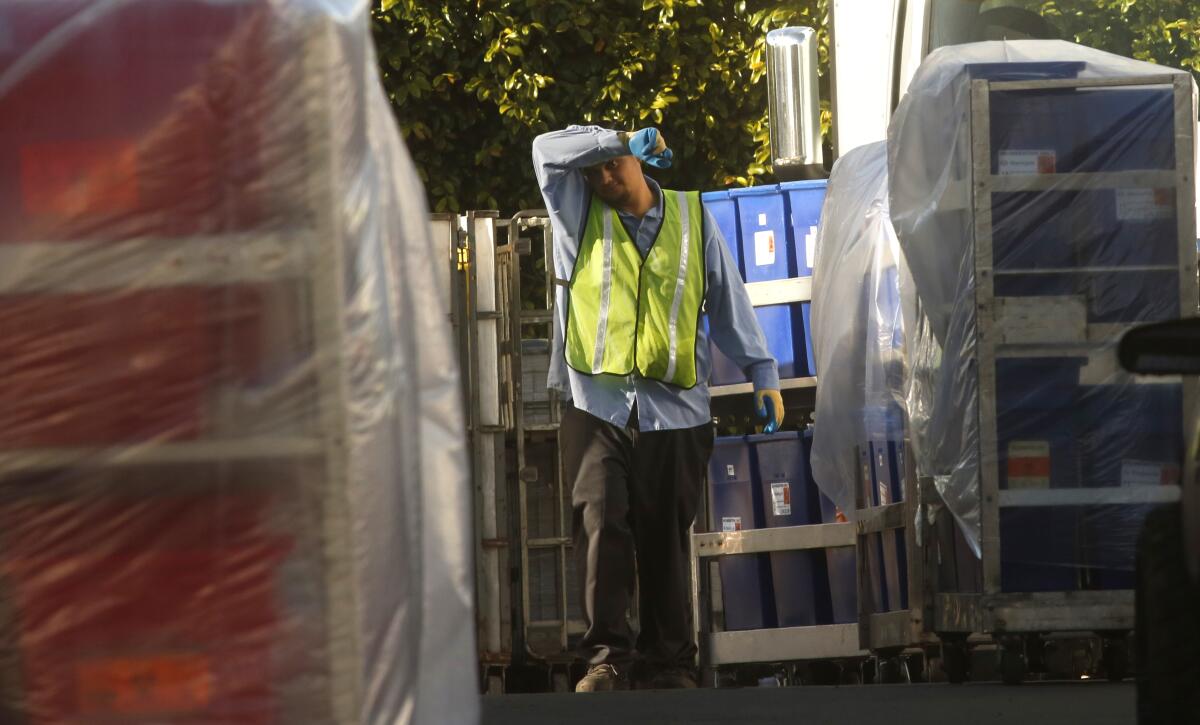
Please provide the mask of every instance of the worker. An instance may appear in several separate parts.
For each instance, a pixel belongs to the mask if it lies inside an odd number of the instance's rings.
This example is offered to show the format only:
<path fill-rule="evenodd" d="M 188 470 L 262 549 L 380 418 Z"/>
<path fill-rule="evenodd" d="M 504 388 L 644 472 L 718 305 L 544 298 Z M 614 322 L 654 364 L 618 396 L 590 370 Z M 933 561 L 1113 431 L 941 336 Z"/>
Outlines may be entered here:
<path fill-rule="evenodd" d="M 586 630 L 579 649 L 589 668 L 575 691 L 694 688 L 696 647 L 690 595 L 689 530 L 697 514 L 714 438 L 707 383 L 710 367 L 708 337 L 752 379 L 757 411 L 770 433 L 783 422 L 777 363 L 772 359 L 743 283 L 719 228 L 695 192 L 668 191 L 643 173 L 642 164 L 668 169 L 674 155 L 655 127 L 626 133 L 592 126 L 573 126 L 539 136 L 532 145 L 535 170 L 552 223 L 556 300 L 553 354 L 547 385 L 564 396 L 560 441 L 565 479 L 572 487 L 573 529 Z M 637 573 L 640 632 L 635 641 L 627 615 Z"/>

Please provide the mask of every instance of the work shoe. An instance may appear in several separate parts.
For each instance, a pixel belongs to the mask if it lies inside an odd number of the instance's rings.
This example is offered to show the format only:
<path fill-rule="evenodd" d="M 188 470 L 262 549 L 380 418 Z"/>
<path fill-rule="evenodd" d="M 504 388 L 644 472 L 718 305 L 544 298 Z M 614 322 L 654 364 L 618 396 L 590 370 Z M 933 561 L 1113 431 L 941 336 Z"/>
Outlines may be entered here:
<path fill-rule="evenodd" d="M 590 666 L 587 674 L 576 684 L 575 692 L 597 692 L 629 690 L 629 682 L 627 674 L 619 671 L 615 666 L 608 664 Z"/>
<path fill-rule="evenodd" d="M 697 689 L 697 682 L 692 672 L 684 668 L 666 668 L 656 672 L 649 679 L 639 683 L 639 689 L 658 690 L 683 689 Z"/>

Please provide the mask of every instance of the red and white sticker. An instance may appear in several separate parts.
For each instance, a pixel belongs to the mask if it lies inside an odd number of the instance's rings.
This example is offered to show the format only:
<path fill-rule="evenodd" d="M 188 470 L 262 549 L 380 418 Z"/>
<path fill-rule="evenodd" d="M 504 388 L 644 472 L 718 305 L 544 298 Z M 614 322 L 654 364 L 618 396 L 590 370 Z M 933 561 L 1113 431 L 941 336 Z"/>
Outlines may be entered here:
<path fill-rule="evenodd" d="M 1179 484 L 1181 477 L 1180 467 L 1174 464 L 1129 460 L 1123 460 L 1121 468 L 1121 486 L 1150 486 L 1173 485 Z"/>
<path fill-rule="evenodd" d="M 1115 190 L 1116 202 L 1116 218 L 1121 221 L 1143 221 L 1166 220 L 1174 218 L 1175 212 L 1175 197 L 1172 189 L 1150 188 L 1126 188 Z"/>
<path fill-rule="evenodd" d="M 737 532 L 742 530 L 742 521 L 741 517 L 722 517 L 722 532 Z"/>
<path fill-rule="evenodd" d="M 776 254 L 775 236 L 773 230 L 756 231 L 754 235 L 755 247 L 755 261 L 757 266 L 769 266 L 775 264 Z"/>
<path fill-rule="evenodd" d="M 1056 173 L 1056 152 L 1052 150 L 1032 150 L 1011 149 L 999 151 L 998 163 L 998 174 L 1003 175 L 1023 175 L 1052 174 Z"/>
<path fill-rule="evenodd" d="M 77 692 L 82 712 L 88 715 L 106 716 L 193 715 L 209 706 L 214 696 L 215 680 L 208 657 L 202 655 L 166 654 L 155 656 L 122 657 L 84 662 L 77 666 Z"/>
<path fill-rule="evenodd" d="M 790 489 L 790 482 L 776 482 L 771 484 L 771 491 L 773 511 L 775 516 L 789 516 L 792 514 Z"/>
<path fill-rule="evenodd" d="M 1007 483 L 1009 489 L 1045 489 L 1050 487 L 1051 458 L 1049 441 L 1012 441 L 1008 448 L 1008 470 Z"/>

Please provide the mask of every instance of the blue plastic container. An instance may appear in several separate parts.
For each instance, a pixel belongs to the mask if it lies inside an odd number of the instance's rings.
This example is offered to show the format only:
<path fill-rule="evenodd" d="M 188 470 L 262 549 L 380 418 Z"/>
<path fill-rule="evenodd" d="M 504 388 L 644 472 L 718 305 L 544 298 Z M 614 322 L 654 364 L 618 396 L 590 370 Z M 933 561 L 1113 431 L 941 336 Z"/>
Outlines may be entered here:
<path fill-rule="evenodd" d="M 1074 227 L 1078 194 L 1074 192 L 1039 191 L 1035 192 L 1000 192 L 992 194 L 993 214 L 992 232 L 994 265 L 998 269 L 1052 269 L 1076 267 L 1080 265 L 1079 250 L 1083 247 L 1073 241 L 1079 239 Z"/>
<path fill-rule="evenodd" d="M 777 185 L 742 188 L 731 192 L 736 199 L 740 234 L 740 245 L 744 278 L 748 282 L 757 282 L 787 279 L 795 275 L 793 247 L 788 243 L 790 238 L 786 198 L 780 191 Z"/>
<path fill-rule="evenodd" d="M 1081 276 L 1088 301 L 1088 322 L 1093 323 L 1118 323 L 1164 321 L 1180 317 L 1179 273 L 1174 270 L 1153 271 L 1138 270 L 1134 271 L 1104 271 Z"/>
<path fill-rule="evenodd" d="M 806 337 L 802 302 L 760 307 L 755 308 L 755 313 L 766 339 L 768 350 L 777 363 L 780 378 L 806 377 L 809 373 L 808 354 L 805 343 Z"/>
<path fill-rule="evenodd" d="M 723 437 L 716 439 L 709 467 L 709 479 L 711 511 L 710 529 L 714 531 L 733 531 L 763 528 L 761 490 L 754 482 L 750 448 L 745 437 Z M 718 563 L 721 579 L 725 630 L 732 631 L 768 628 L 776 626 L 769 556 L 762 554 L 722 556 Z"/>
<path fill-rule="evenodd" d="M 1078 252 L 1078 265 L 1088 267 L 1155 266 L 1177 264 L 1180 253 L 1174 189 L 1127 188 L 1123 189 L 1100 189 L 1076 192 L 1044 193 L 1048 197 L 1069 197 L 1071 204 L 1069 211 L 1061 215 L 1061 221 L 1069 232 L 1069 238 L 1075 241 Z"/>
<path fill-rule="evenodd" d="M 1087 157 L 1077 166 L 1081 172 L 1109 172 L 1139 170 L 1171 170 L 1175 163 L 1174 96 L 1171 86 L 1154 88 L 1110 88 L 1080 90 L 1074 104 L 1079 113 L 1074 123 L 1088 138 Z"/>
<path fill-rule="evenodd" d="M 738 212 L 734 192 L 726 190 L 701 193 L 702 203 L 716 221 L 722 236 L 740 273 L 744 279 L 745 272 L 742 265 L 741 238 L 738 226 Z"/>
<path fill-rule="evenodd" d="M 830 598 L 829 619 L 820 624 L 844 624 L 858 622 L 858 605 L 857 562 L 855 547 L 849 546 L 824 549 Z M 819 504 L 821 523 L 828 524 L 841 523 L 836 505 L 833 501 L 818 491 Z M 804 443 L 807 460 L 811 463 L 811 456 L 814 431 L 810 428 L 804 432 Z"/>
<path fill-rule="evenodd" d="M 1136 561 L 1137 543 L 1146 518 L 1155 509 L 1154 505 L 1126 505 L 1089 506 L 1080 513 L 1083 531 L 1082 546 L 1082 558 L 1086 566 L 1086 588 L 1099 590 L 1136 589 Z"/>
<path fill-rule="evenodd" d="M 755 468 L 764 506 L 763 516 L 766 528 L 820 524 L 819 493 L 813 483 L 802 436 L 800 432 L 784 432 L 771 435 L 755 435 L 748 438 L 752 451 Z M 778 624 L 784 627 L 814 625 L 831 619 L 828 574 L 822 550 L 775 552 L 770 554 L 775 606 Z"/>
<path fill-rule="evenodd" d="M 1178 483 L 1184 454 L 1182 387 L 1176 384 L 1136 384 L 1126 382 L 1112 385 L 1088 385 L 1079 387 L 1080 433 L 1079 448 L 1082 465 L 1083 486 L 1095 487 L 1157 486 Z"/>
<path fill-rule="evenodd" d="M 826 192 L 827 180 L 811 180 L 781 183 L 778 188 L 786 198 L 789 224 L 789 234 L 793 251 L 797 277 L 812 276 L 815 259 L 815 237 Z"/>
<path fill-rule="evenodd" d="M 1005 592 L 1073 591 L 1080 588 L 1082 573 L 1079 540 L 1079 511 L 1074 507 L 1019 507 L 1000 509 L 1001 588 Z"/>
<path fill-rule="evenodd" d="M 1003 358 L 996 360 L 996 396 L 998 453 L 1001 488 L 1066 488 L 1080 486 L 1079 433 L 1077 410 L 1080 369 L 1086 362 L 1086 358 Z"/>

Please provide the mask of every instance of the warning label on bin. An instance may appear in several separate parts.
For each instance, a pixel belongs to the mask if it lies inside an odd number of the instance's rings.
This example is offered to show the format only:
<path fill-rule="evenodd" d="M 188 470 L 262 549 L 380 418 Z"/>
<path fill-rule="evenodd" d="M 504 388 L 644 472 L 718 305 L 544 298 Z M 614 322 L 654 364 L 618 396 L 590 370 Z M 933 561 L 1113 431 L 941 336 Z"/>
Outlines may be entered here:
<path fill-rule="evenodd" d="M 759 231 L 754 233 L 755 249 L 755 262 L 757 266 L 769 266 L 775 264 L 775 239 L 773 230 Z"/>
<path fill-rule="evenodd" d="M 1121 486 L 1149 486 L 1174 485 L 1180 483 L 1180 469 L 1177 465 L 1133 460 L 1123 460 L 1121 468 Z"/>
<path fill-rule="evenodd" d="M 726 468 L 727 477 L 731 480 L 736 479 L 736 470 L 734 465 L 728 464 Z"/>
<path fill-rule="evenodd" d="M 160 656 L 123 657 L 82 663 L 77 668 L 77 689 L 82 710 L 88 715 L 137 715 L 173 713 L 178 714 L 194 713 L 207 707 L 213 701 L 214 679 L 208 658 L 200 655 L 172 654 Z"/>
<path fill-rule="evenodd" d="M 773 509 L 774 516 L 790 516 L 792 512 L 791 507 L 790 482 L 777 482 L 771 484 L 771 490 Z"/>
<path fill-rule="evenodd" d="M 1051 174 L 1056 173 L 1056 152 L 1052 150 L 1035 150 L 1010 149 L 999 151 L 998 166 L 998 173 L 1002 175 L 1020 175 Z"/>
<path fill-rule="evenodd" d="M 736 532 L 742 530 L 742 521 L 741 517 L 722 517 L 722 532 Z"/>
<path fill-rule="evenodd" d="M 1120 221 L 1148 221 L 1173 219 L 1175 212 L 1174 195 L 1171 189 L 1127 188 L 1115 190 L 1116 200 L 1116 218 Z"/>
<path fill-rule="evenodd" d="M 816 248 L 817 230 L 817 226 L 811 226 L 804 239 L 805 249 L 806 266 L 810 269 L 815 269 L 815 264 Z"/>
<path fill-rule="evenodd" d="M 1009 489 L 1049 489 L 1051 466 L 1050 445 L 1048 441 L 1012 441 L 1008 447 L 1008 470 L 1007 483 Z"/>

